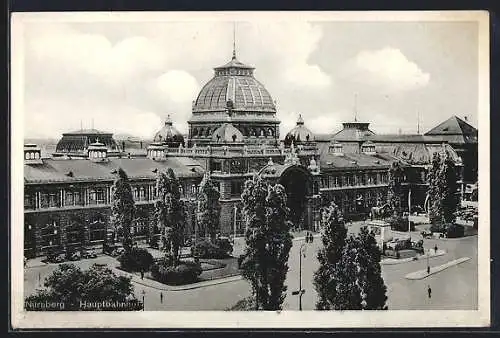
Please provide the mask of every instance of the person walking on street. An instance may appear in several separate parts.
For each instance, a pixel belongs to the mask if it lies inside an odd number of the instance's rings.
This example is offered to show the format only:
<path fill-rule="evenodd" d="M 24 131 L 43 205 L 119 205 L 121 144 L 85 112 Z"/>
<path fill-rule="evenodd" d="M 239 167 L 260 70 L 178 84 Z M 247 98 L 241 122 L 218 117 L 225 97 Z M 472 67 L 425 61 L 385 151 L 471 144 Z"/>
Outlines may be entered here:
<path fill-rule="evenodd" d="M 427 266 L 427 274 L 430 274 L 430 266 Z"/>
<path fill-rule="evenodd" d="M 438 249 L 437 245 L 436 243 L 434 247 L 435 253 L 436 254 Z"/>
<path fill-rule="evenodd" d="M 431 295 L 432 291 L 430 285 L 428 285 L 428 289 L 427 290 L 428 294 L 428 298 L 431 298 Z"/>
<path fill-rule="evenodd" d="M 144 278 L 144 272 L 145 271 L 141 270 L 141 280 L 145 279 Z"/>
<path fill-rule="evenodd" d="M 163 294 L 164 293 L 160 292 L 160 299 L 161 305 L 163 302 Z"/>

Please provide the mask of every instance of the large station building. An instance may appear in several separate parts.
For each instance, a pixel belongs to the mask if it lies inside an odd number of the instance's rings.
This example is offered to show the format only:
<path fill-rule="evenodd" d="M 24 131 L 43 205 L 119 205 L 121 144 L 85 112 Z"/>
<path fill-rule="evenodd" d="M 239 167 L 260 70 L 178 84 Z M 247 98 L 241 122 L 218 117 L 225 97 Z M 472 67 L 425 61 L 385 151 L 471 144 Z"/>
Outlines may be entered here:
<path fill-rule="evenodd" d="M 426 172 L 434 152 L 447 152 L 460 168 L 465 167 L 467 173 L 460 176 L 473 183 L 477 180 L 477 130 L 455 116 L 423 135 L 377 135 L 369 129 L 369 123 L 346 122 L 338 133 L 331 135 L 316 135 L 309 130 L 302 116 L 298 116 L 296 126 L 281 138 L 276 107 L 270 94 L 254 75 L 255 69 L 239 61 L 234 52 L 232 58 L 226 65 L 214 68 L 214 75 L 201 90 L 193 104 L 188 135 L 182 136 L 168 116 L 164 125 L 154 136 L 153 142 L 144 145 L 140 151 L 131 152 L 113 138 L 112 134 L 92 129 L 63 134 L 53 155 L 43 158 L 39 147 L 34 144 L 25 144 L 24 183 L 25 187 L 24 210 L 24 250 L 27 257 L 44 255 L 50 250 L 63 250 L 73 247 L 100 246 L 111 232 L 109 221 L 114 173 L 117 168 L 123 168 L 130 178 L 137 211 L 133 232 L 137 239 L 147 240 L 159 232 L 153 217 L 157 173 L 171 168 L 182 183 L 181 195 L 188 208 L 186 235 L 191 235 L 195 225 L 194 211 L 199 184 L 205 175 L 209 174 L 219 189 L 221 206 L 220 233 L 225 234 L 243 234 L 243 227 L 240 196 L 246 180 L 257 174 L 272 182 L 281 184 L 285 187 L 291 212 L 290 217 L 296 228 L 318 230 L 321 220 L 321 207 L 330 201 L 337 201 L 347 218 L 365 217 L 370 207 L 385 204 L 388 181 L 388 170 L 393 161 L 400 161 L 405 168 L 407 189 L 412 189 L 412 203 L 423 206 L 426 192 Z"/>

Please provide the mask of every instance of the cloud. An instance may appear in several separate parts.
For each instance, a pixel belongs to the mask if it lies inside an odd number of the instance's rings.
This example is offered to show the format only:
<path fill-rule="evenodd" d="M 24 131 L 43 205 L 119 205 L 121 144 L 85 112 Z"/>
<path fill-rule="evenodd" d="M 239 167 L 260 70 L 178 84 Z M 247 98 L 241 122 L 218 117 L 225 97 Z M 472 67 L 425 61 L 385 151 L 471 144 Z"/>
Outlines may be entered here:
<path fill-rule="evenodd" d="M 380 87 L 381 90 L 392 91 L 408 91 L 427 86 L 430 80 L 430 74 L 422 71 L 416 63 L 409 60 L 398 48 L 386 47 L 378 50 L 365 50 L 361 51 L 352 59 L 347 64 L 343 76 L 355 82 L 366 84 L 375 87 Z"/>
<path fill-rule="evenodd" d="M 160 76 L 157 80 L 157 84 L 160 90 L 171 100 L 176 103 L 191 102 L 195 98 L 198 93 L 200 89 L 197 80 L 193 76 L 186 72 L 181 70 L 172 70 L 167 72 Z"/>
<path fill-rule="evenodd" d="M 58 114 L 67 114 L 62 120 L 71 125 L 79 125 L 79 120 L 88 121 L 90 115 L 102 121 L 109 119 L 109 128 L 132 134 L 152 134 L 162 125 L 151 126 L 148 121 L 153 121 L 150 114 L 156 114 L 161 121 L 170 113 L 177 129 L 187 131 L 187 121 L 191 114 L 191 103 L 196 97 L 202 85 L 209 81 L 213 75 L 212 68 L 227 62 L 231 56 L 233 23 L 229 22 L 139 23 L 100 23 L 93 25 L 60 23 L 29 24 L 26 30 L 26 87 L 27 114 L 35 114 L 36 118 L 27 120 L 27 132 L 43 132 L 35 122 L 42 120 L 41 111 L 53 118 Z M 239 60 L 257 67 L 256 76 L 270 91 L 274 98 L 288 97 L 285 91 L 296 94 L 328 88 L 332 82 L 330 76 L 310 60 L 323 34 L 320 26 L 306 22 L 276 21 L 261 21 L 250 24 L 241 21 L 237 26 L 237 52 Z M 43 129 L 48 135 L 56 137 L 65 129 L 57 123 L 53 125 L 45 124 Z M 132 112 L 147 114 L 143 124 L 131 116 Z M 125 111 L 128 117 L 137 123 L 123 122 Z M 34 105 L 45 107 L 38 112 Z M 288 124 L 295 125 L 295 117 Z"/>

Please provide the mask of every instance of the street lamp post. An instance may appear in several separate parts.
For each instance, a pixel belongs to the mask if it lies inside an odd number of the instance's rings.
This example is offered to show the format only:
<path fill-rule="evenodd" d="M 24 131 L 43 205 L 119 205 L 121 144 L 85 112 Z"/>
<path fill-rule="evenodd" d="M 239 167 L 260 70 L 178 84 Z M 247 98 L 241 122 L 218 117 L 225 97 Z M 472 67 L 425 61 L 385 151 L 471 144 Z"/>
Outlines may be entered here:
<path fill-rule="evenodd" d="M 237 212 L 238 210 L 236 205 L 234 205 L 234 229 L 233 240 L 237 239 L 236 238 L 237 232 Z"/>
<path fill-rule="evenodd" d="M 299 250 L 299 290 L 297 291 L 292 292 L 292 295 L 298 295 L 299 299 L 299 311 L 302 311 L 302 296 L 305 292 L 305 291 L 302 287 L 302 259 L 303 255 L 305 258 L 305 253 L 306 243 L 302 243 Z"/>
<path fill-rule="evenodd" d="M 145 296 L 146 292 L 143 288 L 142 294 L 143 306 L 143 311 L 145 311 Z"/>
<path fill-rule="evenodd" d="M 431 249 L 429 248 L 428 254 L 427 257 L 427 273 L 430 274 L 430 266 L 429 261 Z"/>

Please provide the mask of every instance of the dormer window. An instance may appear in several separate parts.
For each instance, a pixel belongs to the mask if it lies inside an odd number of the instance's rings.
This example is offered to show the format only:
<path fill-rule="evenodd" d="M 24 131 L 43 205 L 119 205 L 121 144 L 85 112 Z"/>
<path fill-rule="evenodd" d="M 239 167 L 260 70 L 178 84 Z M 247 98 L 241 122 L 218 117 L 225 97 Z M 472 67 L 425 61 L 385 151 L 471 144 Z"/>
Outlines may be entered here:
<path fill-rule="evenodd" d="M 41 158 L 41 149 L 35 144 L 25 144 L 24 147 L 24 158 L 27 164 L 38 164 L 42 163 Z"/>
<path fill-rule="evenodd" d="M 337 143 L 330 146 L 330 153 L 334 154 L 335 155 L 342 155 L 343 153 L 343 145 Z"/>
<path fill-rule="evenodd" d="M 377 152 L 375 150 L 375 146 L 372 142 L 362 145 L 362 151 L 364 154 L 373 155 Z"/>

